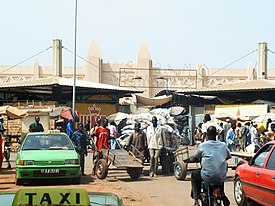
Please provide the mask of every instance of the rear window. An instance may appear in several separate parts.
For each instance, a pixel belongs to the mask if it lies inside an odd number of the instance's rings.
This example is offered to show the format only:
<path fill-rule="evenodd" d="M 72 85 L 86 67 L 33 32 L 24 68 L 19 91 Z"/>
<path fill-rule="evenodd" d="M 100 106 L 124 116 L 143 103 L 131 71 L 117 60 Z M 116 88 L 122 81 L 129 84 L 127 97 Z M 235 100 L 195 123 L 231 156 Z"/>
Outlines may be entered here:
<path fill-rule="evenodd" d="M 51 150 L 56 149 L 56 150 L 69 149 L 74 149 L 74 148 L 71 141 L 66 135 L 62 134 L 54 134 L 56 135 L 50 134 L 42 134 L 40 135 L 31 135 L 27 136 L 22 146 L 22 150 L 44 150 L 42 149 L 49 150 L 47 149 Z"/>

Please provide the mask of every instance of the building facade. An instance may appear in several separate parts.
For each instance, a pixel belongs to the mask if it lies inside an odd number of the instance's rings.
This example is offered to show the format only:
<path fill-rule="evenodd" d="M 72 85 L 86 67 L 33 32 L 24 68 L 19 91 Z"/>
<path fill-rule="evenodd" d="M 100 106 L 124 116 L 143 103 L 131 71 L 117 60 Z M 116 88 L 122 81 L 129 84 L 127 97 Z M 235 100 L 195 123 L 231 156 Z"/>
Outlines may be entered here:
<path fill-rule="evenodd" d="M 153 96 L 162 89 L 178 90 L 191 89 L 198 89 L 238 82 L 246 80 L 263 79 L 275 80 L 275 68 L 267 68 L 267 43 L 258 43 L 258 63 L 256 69 L 250 64 L 245 68 L 208 68 L 203 64 L 199 64 L 193 68 L 164 68 L 153 66 L 153 61 L 151 58 L 149 50 L 146 44 L 142 43 L 138 50 L 137 57 L 135 62 L 130 61 L 127 63 L 121 64 L 105 62 L 101 57 L 100 50 L 95 41 L 91 43 L 84 66 L 76 68 L 76 79 L 113 85 L 123 87 L 132 87 L 144 90 L 143 95 L 149 97 Z M 57 39 L 53 41 L 53 66 L 44 66 L 39 64 L 39 60 L 35 60 L 33 66 L 0 66 L 0 83 L 14 82 L 58 76 L 60 77 L 73 78 L 73 67 L 62 65 L 62 41 Z"/>

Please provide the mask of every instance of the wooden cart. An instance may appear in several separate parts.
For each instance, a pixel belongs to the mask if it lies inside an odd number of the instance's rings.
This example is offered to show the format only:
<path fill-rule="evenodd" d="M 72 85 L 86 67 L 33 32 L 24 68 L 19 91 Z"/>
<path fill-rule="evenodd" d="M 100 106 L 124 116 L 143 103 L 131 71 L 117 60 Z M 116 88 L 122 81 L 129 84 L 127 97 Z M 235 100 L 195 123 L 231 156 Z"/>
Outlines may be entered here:
<path fill-rule="evenodd" d="M 176 179 L 179 180 L 184 180 L 186 178 L 187 172 L 188 163 L 185 162 L 185 160 L 189 159 L 189 151 L 187 146 L 183 146 L 185 147 L 181 147 L 174 152 L 175 163 L 174 166 L 174 174 Z"/>
<path fill-rule="evenodd" d="M 110 149 L 106 150 L 102 150 L 98 151 L 98 155 L 96 160 L 95 163 L 95 172 L 96 176 L 100 179 L 105 179 L 107 176 L 110 164 L 111 165 L 112 165 L 119 169 L 126 169 L 127 172 L 131 178 L 135 180 L 139 178 L 142 172 L 144 166 L 143 165 L 140 159 L 137 158 L 132 155 L 132 153 L 125 151 L 127 150 L 121 149 Z"/>

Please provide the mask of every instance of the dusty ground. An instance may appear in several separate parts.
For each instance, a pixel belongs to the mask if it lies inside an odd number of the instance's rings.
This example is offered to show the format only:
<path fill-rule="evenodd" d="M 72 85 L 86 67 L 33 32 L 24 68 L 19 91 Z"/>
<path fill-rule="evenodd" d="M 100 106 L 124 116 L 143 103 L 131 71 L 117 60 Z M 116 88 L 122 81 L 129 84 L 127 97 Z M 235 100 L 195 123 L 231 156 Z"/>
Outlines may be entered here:
<path fill-rule="evenodd" d="M 177 181 L 173 175 L 173 174 L 163 176 L 160 169 L 159 172 L 158 178 L 153 178 L 143 175 L 136 181 L 131 180 L 128 174 L 123 170 L 109 170 L 108 177 L 104 180 L 100 180 L 91 175 L 91 157 L 90 153 L 86 159 L 86 167 L 85 172 L 88 176 L 81 177 L 81 184 L 77 185 L 73 185 L 66 181 L 61 180 L 59 181 L 44 181 L 35 182 L 30 185 L 20 186 L 15 186 L 15 162 L 14 162 L 16 153 L 12 153 L 12 170 L 5 169 L 6 163 L 3 164 L 3 168 L 0 172 L 0 192 L 15 191 L 20 188 L 33 187 L 31 188 L 42 187 L 53 187 L 76 188 L 86 189 L 87 191 L 98 192 L 109 192 L 117 194 L 122 199 L 125 206 L 140 206 L 149 205 L 164 206 L 177 205 L 190 206 L 194 203 L 190 197 L 191 184 L 190 181 L 190 173 L 189 171 L 185 181 Z M 233 187 L 232 176 L 235 172 L 230 170 L 228 174 L 229 177 L 225 187 L 227 196 L 229 197 L 232 206 L 236 205 L 233 196 Z M 188 169 L 196 168 L 196 165 L 190 165 Z M 147 171 L 148 167 L 147 165 L 144 170 Z"/>

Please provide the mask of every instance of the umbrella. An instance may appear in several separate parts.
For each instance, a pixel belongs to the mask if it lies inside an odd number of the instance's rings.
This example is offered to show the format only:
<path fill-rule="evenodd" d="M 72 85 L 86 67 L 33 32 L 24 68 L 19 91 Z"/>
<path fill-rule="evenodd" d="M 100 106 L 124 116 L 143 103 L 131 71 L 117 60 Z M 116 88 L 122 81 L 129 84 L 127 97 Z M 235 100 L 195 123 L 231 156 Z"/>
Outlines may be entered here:
<path fill-rule="evenodd" d="M 54 108 L 52 112 L 50 113 L 50 117 L 53 118 L 59 117 L 59 118 L 67 120 L 70 119 L 74 118 L 72 116 L 71 109 L 70 107 L 62 106 L 61 106 L 59 107 Z"/>
<path fill-rule="evenodd" d="M 218 114 L 214 114 L 213 117 L 217 119 L 222 121 L 226 121 L 227 119 L 231 119 L 229 120 L 233 121 L 237 119 L 225 113 L 216 113 Z"/>
<path fill-rule="evenodd" d="M 255 122 L 261 123 L 260 122 L 262 123 L 267 122 L 267 121 L 269 118 L 273 121 L 275 121 L 275 113 L 267 113 L 265 114 L 260 115 L 256 118 L 252 120 Z"/>
<path fill-rule="evenodd" d="M 108 116 L 107 117 L 107 118 L 109 122 L 113 122 L 114 121 L 117 125 L 124 119 L 126 119 L 130 117 L 132 115 L 130 115 L 126 113 L 121 112 L 117 112 L 117 113 L 112 114 Z"/>
<path fill-rule="evenodd" d="M 7 105 L 8 106 L 1 106 L 0 109 L 0 113 L 1 115 L 5 115 L 10 118 L 15 119 L 21 119 L 27 116 L 28 116 L 27 112 L 19 109 L 15 107 Z"/>

